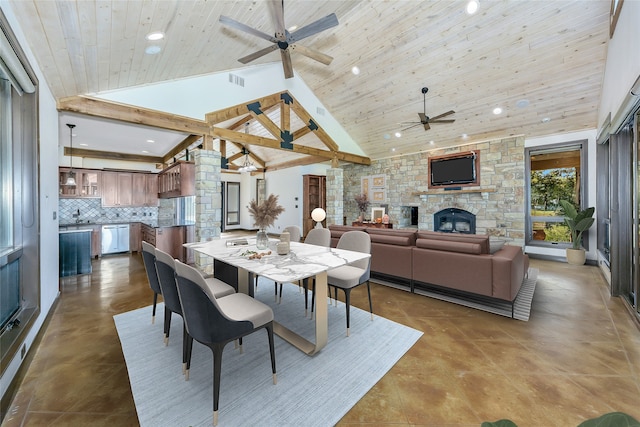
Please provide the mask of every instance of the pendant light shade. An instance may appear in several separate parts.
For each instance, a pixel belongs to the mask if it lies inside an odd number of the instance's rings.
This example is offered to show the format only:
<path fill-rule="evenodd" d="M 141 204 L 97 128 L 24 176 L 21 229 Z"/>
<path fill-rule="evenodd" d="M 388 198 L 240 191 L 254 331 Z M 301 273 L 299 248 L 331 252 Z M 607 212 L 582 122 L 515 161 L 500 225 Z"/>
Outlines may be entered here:
<path fill-rule="evenodd" d="M 73 186 L 77 185 L 75 177 L 75 173 L 73 171 L 73 146 L 72 144 L 73 134 L 72 135 L 73 128 L 77 125 L 73 124 L 67 124 L 70 130 L 70 169 L 67 175 L 67 179 L 66 180 L 65 185 L 69 186 Z"/>

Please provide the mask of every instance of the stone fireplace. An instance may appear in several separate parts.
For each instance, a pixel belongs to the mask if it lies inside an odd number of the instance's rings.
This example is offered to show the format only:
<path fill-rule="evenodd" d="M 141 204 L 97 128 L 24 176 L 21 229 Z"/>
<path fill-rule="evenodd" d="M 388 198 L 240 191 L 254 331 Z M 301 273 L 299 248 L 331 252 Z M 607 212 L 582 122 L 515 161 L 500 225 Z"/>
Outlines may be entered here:
<path fill-rule="evenodd" d="M 476 216 L 472 213 L 468 211 L 456 208 L 447 208 L 439 211 L 434 214 L 434 231 L 453 233 L 475 234 L 476 230 Z"/>

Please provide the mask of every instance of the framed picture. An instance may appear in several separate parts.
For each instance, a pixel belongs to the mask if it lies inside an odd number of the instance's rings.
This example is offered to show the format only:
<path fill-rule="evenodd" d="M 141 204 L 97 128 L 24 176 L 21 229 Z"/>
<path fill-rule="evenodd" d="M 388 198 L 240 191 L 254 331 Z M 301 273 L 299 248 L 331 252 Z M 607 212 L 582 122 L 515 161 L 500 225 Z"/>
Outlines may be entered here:
<path fill-rule="evenodd" d="M 386 202 L 386 190 L 384 189 L 375 189 L 370 193 L 372 193 L 370 198 L 371 202 L 378 203 L 382 203 Z"/>
<path fill-rule="evenodd" d="M 385 186 L 385 175 L 373 175 L 372 178 L 372 187 L 375 188 L 384 188 Z"/>
<path fill-rule="evenodd" d="M 380 207 L 375 207 L 371 209 L 371 222 L 381 222 L 382 218 L 385 214 L 385 209 Z"/>

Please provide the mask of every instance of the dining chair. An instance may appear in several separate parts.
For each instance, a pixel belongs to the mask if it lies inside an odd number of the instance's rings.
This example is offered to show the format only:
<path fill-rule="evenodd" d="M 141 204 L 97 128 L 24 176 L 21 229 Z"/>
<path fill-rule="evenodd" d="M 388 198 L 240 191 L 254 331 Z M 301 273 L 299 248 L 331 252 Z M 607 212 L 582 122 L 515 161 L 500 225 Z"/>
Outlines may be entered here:
<path fill-rule="evenodd" d="M 305 244 L 310 244 L 325 247 L 330 247 L 331 239 L 331 233 L 329 229 L 323 228 L 314 228 L 309 231 L 304 241 Z M 303 280 L 303 285 L 305 300 L 305 318 L 308 311 L 308 285 L 310 280 L 312 280 L 312 295 L 311 312 L 313 313 L 315 298 L 315 278 L 308 278 Z"/>
<path fill-rule="evenodd" d="M 283 232 L 287 231 L 290 235 L 290 242 L 300 242 L 301 238 L 302 232 L 300 227 L 295 225 L 291 225 L 284 228 Z M 275 301 L 281 301 L 282 295 L 282 282 L 274 282 L 274 287 Z M 256 289 L 257 287 L 258 278 L 256 275 Z M 280 289 L 279 297 L 278 294 L 278 285 Z"/>
<path fill-rule="evenodd" d="M 213 424 L 217 426 L 218 416 L 222 355 L 225 345 L 231 341 L 238 340 L 260 329 L 266 329 L 268 337 L 273 379 L 273 383 L 277 384 L 273 329 L 273 312 L 270 307 L 243 293 L 236 293 L 222 298 L 218 298 L 210 293 L 203 276 L 198 270 L 175 259 L 176 279 L 177 287 L 187 332 L 186 371 L 186 376 L 188 380 L 192 350 L 193 339 L 210 348 L 213 354 Z"/>
<path fill-rule="evenodd" d="M 151 323 L 155 324 L 156 307 L 157 305 L 158 295 L 161 295 L 161 290 L 157 273 L 155 263 L 155 247 L 147 242 L 142 240 L 142 253 L 143 261 L 149 284 L 151 289 L 154 293 L 153 297 L 152 318 Z"/>
<path fill-rule="evenodd" d="M 371 295 L 369 279 L 370 279 L 370 257 L 358 261 L 332 269 L 327 272 L 327 282 L 329 286 L 334 288 L 337 297 L 338 289 L 342 289 L 345 294 L 347 336 L 350 336 L 350 293 L 353 288 L 366 283 L 367 287 L 371 320 L 373 320 L 373 315 Z M 361 252 L 370 254 L 371 250 L 371 241 L 368 233 L 361 231 L 348 231 L 341 236 L 336 247 L 339 249 Z"/>

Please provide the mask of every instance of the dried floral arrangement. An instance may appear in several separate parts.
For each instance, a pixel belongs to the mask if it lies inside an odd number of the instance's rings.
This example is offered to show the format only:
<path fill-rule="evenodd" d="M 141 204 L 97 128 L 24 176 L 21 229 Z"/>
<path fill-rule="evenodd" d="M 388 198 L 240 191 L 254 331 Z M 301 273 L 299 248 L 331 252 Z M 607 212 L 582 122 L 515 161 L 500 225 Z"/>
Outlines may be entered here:
<path fill-rule="evenodd" d="M 355 200 L 358 206 L 359 211 L 362 212 L 366 212 L 367 209 L 369 205 L 368 195 L 363 193 L 355 197 Z"/>
<path fill-rule="evenodd" d="M 251 201 L 249 205 L 249 213 L 254 217 L 254 225 L 258 226 L 261 229 L 265 229 L 269 226 L 273 225 L 279 214 L 283 212 L 284 208 L 278 204 L 278 196 L 271 194 L 260 205 L 254 200 Z"/>

